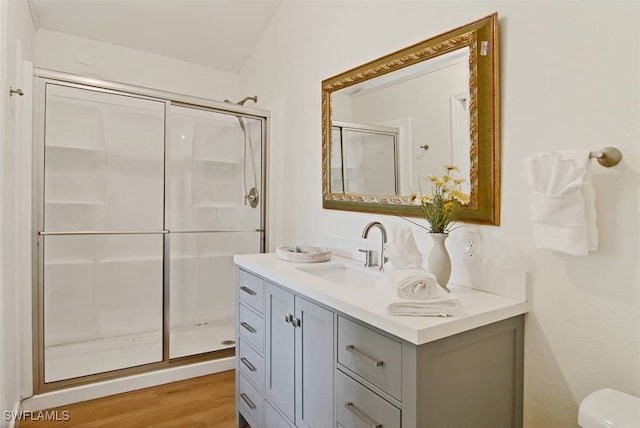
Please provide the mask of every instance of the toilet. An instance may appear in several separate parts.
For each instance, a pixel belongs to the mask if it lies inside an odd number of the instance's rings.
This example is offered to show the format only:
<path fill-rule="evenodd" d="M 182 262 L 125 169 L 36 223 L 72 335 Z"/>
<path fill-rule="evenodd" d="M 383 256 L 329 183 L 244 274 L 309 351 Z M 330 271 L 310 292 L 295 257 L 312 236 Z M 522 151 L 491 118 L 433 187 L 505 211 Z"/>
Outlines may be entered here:
<path fill-rule="evenodd" d="M 578 416 L 578 423 L 581 428 L 640 428 L 640 397 L 639 397 L 609 388 L 605 388 L 592 393 L 583 399 L 579 407 Z"/>

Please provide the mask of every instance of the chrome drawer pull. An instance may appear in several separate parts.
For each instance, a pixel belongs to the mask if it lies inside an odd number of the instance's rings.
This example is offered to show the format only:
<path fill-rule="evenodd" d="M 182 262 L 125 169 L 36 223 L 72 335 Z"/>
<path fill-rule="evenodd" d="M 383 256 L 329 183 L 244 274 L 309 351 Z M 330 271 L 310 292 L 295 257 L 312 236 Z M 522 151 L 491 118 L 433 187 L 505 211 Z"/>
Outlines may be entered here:
<path fill-rule="evenodd" d="M 255 333 L 258 331 L 246 322 L 242 322 L 239 324 L 251 333 Z"/>
<path fill-rule="evenodd" d="M 256 408 L 256 406 L 252 401 L 245 393 L 241 393 L 240 396 L 243 400 L 249 407 L 251 410 L 255 410 Z"/>
<path fill-rule="evenodd" d="M 255 366 L 252 365 L 246 357 L 242 357 L 240 360 L 250 371 L 254 372 L 257 370 Z"/>
<path fill-rule="evenodd" d="M 245 286 L 241 286 L 240 289 L 250 295 L 252 295 L 254 296 L 258 294 L 253 290 Z"/>
<path fill-rule="evenodd" d="M 346 345 L 346 350 L 352 353 L 361 357 L 369 360 L 373 362 L 375 367 L 379 367 L 384 365 L 384 361 L 375 359 L 375 358 L 363 352 L 352 345 Z"/>
<path fill-rule="evenodd" d="M 383 428 L 383 425 L 370 418 L 367 414 L 363 412 L 355 406 L 353 402 L 347 402 L 344 407 L 351 412 L 356 416 L 367 424 L 371 426 L 371 428 Z"/>

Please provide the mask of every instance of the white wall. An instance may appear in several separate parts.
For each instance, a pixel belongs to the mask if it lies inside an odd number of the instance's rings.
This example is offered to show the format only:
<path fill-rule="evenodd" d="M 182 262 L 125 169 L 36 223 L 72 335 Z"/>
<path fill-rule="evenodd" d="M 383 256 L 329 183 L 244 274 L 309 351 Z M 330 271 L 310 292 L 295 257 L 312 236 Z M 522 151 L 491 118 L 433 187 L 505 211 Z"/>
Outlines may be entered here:
<path fill-rule="evenodd" d="M 36 67 L 49 69 L 121 83 L 221 101 L 227 98 L 233 100 L 244 97 L 239 90 L 239 75 L 183 61 L 120 46 L 44 29 L 38 29 L 36 37 Z"/>
<path fill-rule="evenodd" d="M 0 258 L 2 265 L 0 279 L 0 411 L 12 410 L 23 393 L 21 375 L 24 365 L 29 363 L 31 357 L 22 355 L 22 335 L 23 317 L 21 300 L 24 296 L 24 288 L 29 288 L 31 283 L 20 281 L 23 273 L 20 268 L 26 266 L 19 258 L 25 248 L 24 237 L 16 227 L 17 206 L 21 203 L 21 183 L 17 181 L 17 162 L 24 153 L 24 143 L 28 144 L 28 137 L 23 135 L 21 127 L 15 123 L 22 119 L 21 113 L 25 103 L 29 101 L 29 93 L 30 82 L 22 81 L 22 60 L 33 61 L 35 33 L 27 2 L 17 0 L 8 2 L 0 2 L 0 86 L 2 93 L 0 104 Z M 9 97 L 8 86 L 20 87 L 26 92 L 24 97 L 17 96 Z M 0 415 L 0 427 L 9 423 Z"/>
<path fill-rule="evenodd" d="M 481 228 L 485 247 L 485 262 L 531 271 L 532 309 L 526 320 L 525 381 L 525 423 L 527 427 L 576 426 L 577 405 L 589 392 L 607 385 L 640 396 L 640 335 L 639 220 L 640 203 L 639 52 L 639 4 L 635 2 L 582 2 L 550 1 L 475 2 L 385 1 L 361 3 L 353 2 L 285 1 L 242 73 L 242 87 L 267 101 L 276 100 L 283 106 L 283 136 L 271 145 L 286 154 L 275 167 L 284 169 L 283 199 L 275 212 L 286 226 L 282 244 L 315 244 L 331 242 L 326 235 L 358 238 L 365 223 L 377 217 L 393 231 L 402 221 L 389 217 L 321 209 L 321 80 L 360 64 L 496 11 L 500 14 L 502 49 L 502 226 Z M 622 164 L 611 170 L 595 167 L 600 249 L 589 257 L 571 257 L 533 248 L 529 215 L 529 189 L 514 175 L 523 159 L 534 152 L 554 150 L 592 150 L 608 145 L 618 146 L 626 156 Z M 430 245 L 422 233 L 418 233 L 419 243 L 427 251 Z"/>

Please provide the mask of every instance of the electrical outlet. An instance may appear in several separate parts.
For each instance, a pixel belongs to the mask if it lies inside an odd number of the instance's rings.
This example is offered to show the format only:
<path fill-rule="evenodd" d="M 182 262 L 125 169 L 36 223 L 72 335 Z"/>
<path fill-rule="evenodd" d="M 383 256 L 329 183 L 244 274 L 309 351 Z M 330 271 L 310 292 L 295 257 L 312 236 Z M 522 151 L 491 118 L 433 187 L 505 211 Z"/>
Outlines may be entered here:
<path fill-rule="evenodd" d="M 483 252 L 482 243 L 482 239 L 481 235 L 479 231 L 465 231 L 463 237 L 463 260 L 481 263 L 482 261 Z"/>

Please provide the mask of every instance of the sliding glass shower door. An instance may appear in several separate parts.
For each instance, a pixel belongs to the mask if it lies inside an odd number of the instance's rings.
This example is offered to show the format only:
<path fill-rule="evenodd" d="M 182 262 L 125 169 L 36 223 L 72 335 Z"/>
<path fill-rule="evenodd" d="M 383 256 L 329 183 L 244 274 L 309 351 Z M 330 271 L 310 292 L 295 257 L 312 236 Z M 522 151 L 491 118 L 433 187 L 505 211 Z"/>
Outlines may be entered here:
<path fill-rule="evenodd" d="M 235 332 L 235 271 L 232 255 L 264 251 L 263 153 L 266 117 L 237 112 L 244 109 L 230 104 L 218 109 L 175 104 L 168 100 L 47 79 L 39 80 L 42 97 L 42 132 L 36 149 L 39 167 L 37 215 L 37 264 L 36 366 L 37 392 L 171 366 L 195 355 L 197 360 L 233 355 Z"/>
<path fill-rule="evenodd" d="M 43 210 L 41 216 L 42 287 L 41 291 L 44 383 L 161 361 L 163 357 L 163 281 L 164 126 L 165 102 L 54 84 L 46 84 L 45 107 Z"/>
<path fill-rule="evenodd" d="M 262 212 L 262 162 L 262 120 L 218 111 L 174 105 L 170 107 L 167 148 L 167 221 L 170 231 L 170 357 L 175 358 L 234 347 L 235 329 L 235 314 L 234 295 L 235 271 L 232 258 L 233 254 L 261 252 L 263 239 Z"/>

